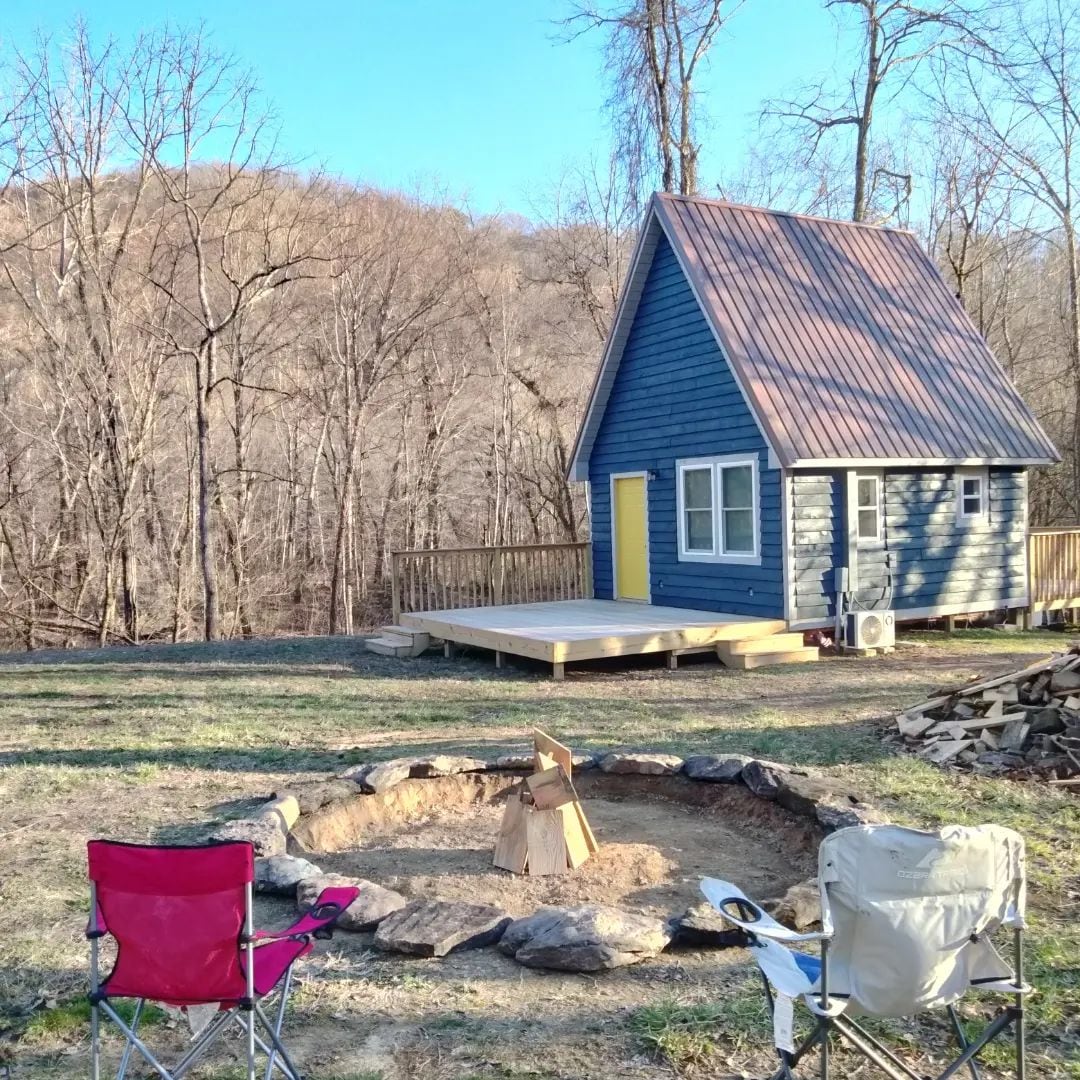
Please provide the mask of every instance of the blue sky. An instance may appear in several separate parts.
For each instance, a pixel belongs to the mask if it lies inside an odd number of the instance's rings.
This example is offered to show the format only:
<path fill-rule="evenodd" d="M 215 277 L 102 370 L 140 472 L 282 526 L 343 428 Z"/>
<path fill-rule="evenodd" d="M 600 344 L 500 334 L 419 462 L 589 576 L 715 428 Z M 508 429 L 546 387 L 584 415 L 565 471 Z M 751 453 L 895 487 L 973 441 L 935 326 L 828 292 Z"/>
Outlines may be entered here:
<path fill-rule="evenodd" d="M 0 11 L 0 35 L 8 46 L 27 47 L 39 28 L 61 40 L 74 18 L 82 13 L 95 35 L 125 37 L 183 14 L 184 23 L 205 23 L 218 46 L 252 68 L 280 119 L 286 152 L 352 179 L 388 187 L 442 189 L 453 199 L 466 198 L 478 212 L 512 211 L 530 216 L 543 208 L 561 174 L 593 156 L 605 157 L 608 143 L 599 39 L 591 36 L 563 45 L 555 22 L 566 10 L 565 0 L 355 0 L 351 3 L 285 0 L 186 0 L 181 9 L 166 0 L 9 0 Z M 817 0 L 749 0 L 715 46 L 710 67 L 700 82 L 706 113 L 702 178 L 736 165 L 750 138 L 762 100 L 829 70 L 837 54 L 836 25 Z"/>

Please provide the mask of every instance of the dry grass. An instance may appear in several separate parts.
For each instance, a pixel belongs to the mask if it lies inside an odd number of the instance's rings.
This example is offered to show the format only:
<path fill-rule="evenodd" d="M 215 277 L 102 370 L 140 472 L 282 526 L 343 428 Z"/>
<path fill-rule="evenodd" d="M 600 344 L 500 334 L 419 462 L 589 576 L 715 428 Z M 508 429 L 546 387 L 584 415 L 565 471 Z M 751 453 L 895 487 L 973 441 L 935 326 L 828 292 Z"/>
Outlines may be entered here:
<path fill-rule="evenodd" d="M 1075 1077 L 1080 1006 L 1080 801 L 1059 791 L 945 773 L 883 750 L 873 720 L 943 683 L 1026 660 L 1054 646 L 1046 635 L 958 635 L 881 660 L 837 661 L 765 672 L 732 673 L 702 662 L 675 672 L 601 664 L 555 684 L 535 668 L 496 670 L 485 660 L 394 662 L 366 656 L 357 640 L 324 639 L 147 648 L 7 659 L 0 663 L 0 890 L 5 918 L 0 943 L 0 1076 L 6 1052 L 19 1079 L 81 1075 L 86 1055 L 84 1014 L 77 1001 L 84 988 L 84 842 L 92 834 L 143 840 L 196 839 L 220 816 L 239 813 L 296 772 L 324 776 L 357 760 L 437 749 L 488 752 L 522 745 L 526 730 L 537 723 L 575 744 L 597 748 L 624 745 L 679 751 L 741 750 L 833 771 L 882 801 L 895 818 L 917 824 L 992 820 L 1016 826 L 1028 837 L 1032 858 L 1032 977 L 1042 988 L 1032 1026 L 1033 1077 Z M 762 1072 L 768 1063 L 746 995 L 745 954 L 675 954 L 597 979 L 529 972 L 490 954 L 464 954 L 439 962 L 385 960 L 358 938 L 340 935 L 308 963 L 292 1019 L 293 1040 L 313 1079 L 650 1076 Z M 232 1074 L 225 1062 L 196 1075 L 224 1080 Z M 179 1043 L 183 1033 L 165 1023 L 153 1034 Z M 286 905 L 267 904 L 265 921 L 285 919 Z"/>

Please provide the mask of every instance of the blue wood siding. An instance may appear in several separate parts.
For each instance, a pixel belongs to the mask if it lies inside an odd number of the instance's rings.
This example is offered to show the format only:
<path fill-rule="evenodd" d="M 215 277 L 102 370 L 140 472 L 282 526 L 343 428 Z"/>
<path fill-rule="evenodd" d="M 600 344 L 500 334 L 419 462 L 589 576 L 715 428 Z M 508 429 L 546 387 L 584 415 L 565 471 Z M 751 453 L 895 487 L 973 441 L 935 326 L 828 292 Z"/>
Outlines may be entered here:
<path fill-rule="evenodd" d="M 836 582 L 835 568 L 845 565 L 846 535 L 843 508 L 843 474 L 832 472 L 796 472 L 791 475 L 791 540 L 793 565 L 791 569 L 793 601 L 792 621 L 810 619 L 826 622 L 835 618 Z"/>
<path fill-rule="evenodd" d="M 956 515 L 957 491 L 955 470 L 885 470 L 883 540 L 879 543 L 860 542 L 857 550 L 858 604 L 868 608 L 893 608 L 902 614 L 905 610 L 947 607 L 976 611 L 1001 607 L 1026 595 L 1026 475 L 1023 469 L 991 468 L 989 472 L 989 520 L 983 525 L 960 525 Z M 795 609 L 793 620 L 831 620 L 835 614 L 835 568 L 846 564 L 845 473 L 794 473 L 792 479 L 792 528 Z"/>
<path fill-rule="evenodd" d="M 781 471 L 769 469 L 766 444 L 665 237 L 660 238 L 589 461 L 595 596 L 613 598 L 610 485 L 611 474 L 648 470 L 651 474 L 647 486 L 650 584 L 652 604 L 783 618 Z M 676 505 L 676 463 L 679 459 L 739 453 L 755 454 L 759 461 L 761 566 L 678 561 Z"/>
<path fill-rule="evenodd" d="M 1026 593 L 1025 476 L 1023 469 L 989 469 L 989 517 L 985 525 L 962 525 L 957 522 L 956 472 L 947 469 L 886 471 L 884 485 L 884 550 L 859 550 L 859 599 L 871 606 L 890 606 L 898 610 L 945 606 L 970 605 L 970 610 L 998 607 Z M 891 582 L 892 601 L 886 587 Z"/>

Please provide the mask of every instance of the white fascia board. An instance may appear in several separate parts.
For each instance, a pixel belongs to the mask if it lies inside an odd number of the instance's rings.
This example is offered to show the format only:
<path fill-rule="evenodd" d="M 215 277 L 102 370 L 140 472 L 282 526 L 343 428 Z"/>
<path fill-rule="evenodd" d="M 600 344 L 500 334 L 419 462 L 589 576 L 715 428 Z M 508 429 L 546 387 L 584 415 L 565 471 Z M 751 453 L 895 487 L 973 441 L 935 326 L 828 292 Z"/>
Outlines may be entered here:
<path fill-rule="evenodd" d="M 975 458 L 824 458 L 820 459 L 798 459 L 788 467 L 795 469 L 811 469 L 834 468 L 842 469 L 859 468 L 907 467 L 969 467 L 990 466 L 1024 468 L 1037 465 L 1051 465 L 1056 463 L 1051 459 Z"/>

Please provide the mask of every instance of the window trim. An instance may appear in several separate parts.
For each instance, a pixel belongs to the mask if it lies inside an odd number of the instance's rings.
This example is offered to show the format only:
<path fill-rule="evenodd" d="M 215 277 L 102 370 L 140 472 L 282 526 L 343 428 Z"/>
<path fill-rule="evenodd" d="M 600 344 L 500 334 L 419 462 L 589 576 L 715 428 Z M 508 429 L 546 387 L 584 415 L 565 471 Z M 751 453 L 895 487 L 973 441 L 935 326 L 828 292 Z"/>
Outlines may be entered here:
<path fill-rule="evenodd" d="M 726 564 L 761 565 L 760 469 L 758 457 L 749 453 L 680 459 L 675 462 L 678 561 Z M 751 468 L 753 551 L 725 553 L 724 548 L 724 509 L 721 504 L 723 469 L 742 466 Z M 683 475 L 686 470 L 710 468 L 711 478 L 713 548 L 711 552 L 687 550 Z"/>
<path fill-rule="evenodd" d="M 882 543 L 884 536 L 884 479 L 882 471 L 856 470 L 854 486 L 854 527 L 855 537 L 858 544 L 868 545 Z M 859 482 L 863 480 L 873 480 L 875 484 L 876 500 L 876 532 L 874 536 L 862 536 L 859 525 L 860 510 L 872 509 L 859 503 Z"/>
<path fill-rule="evenodd" d="M 989 500 L 990 496 L 988 467 L 963 467 L 954 469 L 956 493 L 956 524 L 961 527 L 975 527 L 984 526 L 989 523 Z M 976 513 L 967 513 L 964 509 L 963 483 L 964 479 L 978 479 L 980 484 L 980 510 Z"/>

